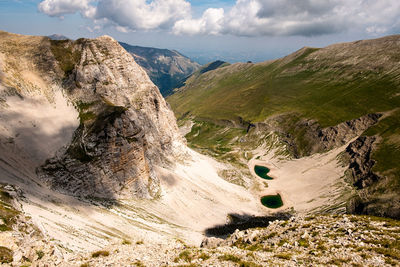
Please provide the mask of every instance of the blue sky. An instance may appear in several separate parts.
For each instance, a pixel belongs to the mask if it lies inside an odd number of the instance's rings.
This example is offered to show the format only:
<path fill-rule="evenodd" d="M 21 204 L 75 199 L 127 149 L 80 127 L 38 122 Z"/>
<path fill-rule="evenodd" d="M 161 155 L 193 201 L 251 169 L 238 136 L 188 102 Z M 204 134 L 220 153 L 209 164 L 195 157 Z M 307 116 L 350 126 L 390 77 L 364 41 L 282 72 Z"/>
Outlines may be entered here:
<path fill-rule="evenodd" d="M 400 1 L 396 0 L 261 0 L 219 0 L 215 1 L 207 0 L 63 0 L 0 0 L 0 30 L 23 34 L 38 35 L 62 34 L 74 39 L 81 37 L 94 37 L 106 34 L 130 44 L 163 48 L 175 49 L 202 63 L 213 60 L 220 59 L 231 62 L 252 60 L 256 62 L 284 56 L 304 46 L 322 47 L 333 43 L 378 37 L 386 35 L 400 33 Z"/>

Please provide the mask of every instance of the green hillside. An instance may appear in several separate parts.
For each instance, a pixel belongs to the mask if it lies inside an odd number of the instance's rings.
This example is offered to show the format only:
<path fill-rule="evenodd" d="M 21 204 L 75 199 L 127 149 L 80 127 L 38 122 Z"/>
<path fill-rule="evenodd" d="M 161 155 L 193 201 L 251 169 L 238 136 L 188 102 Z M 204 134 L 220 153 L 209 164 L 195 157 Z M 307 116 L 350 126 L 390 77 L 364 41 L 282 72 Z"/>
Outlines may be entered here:
<path fill-rule="evenodd" d="M 187 80 L 185 85 L 167 99 L 181 123 L 186 119 L 215 124 L 221 127 L 221 121 L 233 121 L 240 117 L 245 121 L 252 123 L 274 121 L 286 135 L 291 136 L 299 150 L 298 156 L 308 155 L 308 145 L 315 140 L 307 140 L 307 129 L 298 126 L 300 121 L 305 120 L 315 121 L 322 127 L 328 127 L 372 113 L 385 113 L 383 119 L 363 134 L 379 136 L 377 144 L 372 153 L 372 158 L 375 162 L 373 171 L 386 178 L 385 183 L 375 188 L 376 192 L 389 185 L 400 192 L 400 111 L 400 34 L 378 39 L 331 45 L 325 48 L 303 48 L 288 56 L 280 59 L 256 64 L 246 63 L 239 63 L 217 69 Z M 222 130 L 215 131 L 214 138 L 208 138 L 198 129 L 199 123 L 195 123 L 198 132 L 194 136 L 193 131 L 186 136 L 192 147 L 203 149 L 216 146 L 214 141 L 224 137 L 217 134 Z M 239 144 L 232 139 L 231 147 Z M 211 135 L 208 127 L 207 137 Z M 208 144 L 204 144 L 204 140 L 208 140 Z"/>

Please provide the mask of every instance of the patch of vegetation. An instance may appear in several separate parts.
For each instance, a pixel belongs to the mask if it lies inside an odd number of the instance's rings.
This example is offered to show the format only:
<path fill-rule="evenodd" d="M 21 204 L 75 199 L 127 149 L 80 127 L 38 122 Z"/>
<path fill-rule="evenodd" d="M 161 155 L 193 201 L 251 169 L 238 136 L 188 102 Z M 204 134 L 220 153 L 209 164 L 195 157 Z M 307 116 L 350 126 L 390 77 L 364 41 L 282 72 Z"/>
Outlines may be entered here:
<path fill-rule="evenodd" d="M 79 266 L 81 267 L 89 267 L 90 266 L 89 263 L 84 263 Z"/>
<path fill-rule="evenodd" d="M 306 221 L 310 221 L 316 218 L 315 217 L 314 215 L 310 215 L 312 216 L 308 216 L 303 219 Z"/>
<path fill-rule="evenodd" d="M 122 245 L 130 245 L 131 243 L 131 241 L 125 239 L 122 241 Z"/>
<path fill-rule="evenodd" d="M 95 258 L 102 256 L 102 257 L 106 257 L 110 255 L 109 251 L 101 250 L 99 251 L 95 251 L 97 252 L 92 253 L 92 257 Z"/>
<path fill-rule="evenodd" d="M 379 247 L 372 247 L 371 249 L 375 251 L 375 252 L 383 255 L 386 257 L 392 258 L 393 259 L 400 260 L 400 240 L 395 240 L 385 239 L 379 241 Z M 374 240 L 371 240 L 372 243 L 374 243 Z"/>
<path fill-rule="evenodd" d="M 80 122 L 81 124 L 85 122 L 90 120 L 94 120 L 96 118 L 96 114 L 92 113 L 94 112 L 88 111 L 90 112 L 79 112 L 79 116 Z"/>
<path fill-rule="evenodd" d="M 289 240 L 285 239 L 280 239 L 277 245 L 279 246 L 283 246 L 284 244 L 289 242 Z"/>
<path fill-rule="evenodd" d="M 0 246 L 0 263 L 11 263 L 13 260 L 13 251 L 10 249 L 6 247 L 2 246 Z"/>
<path fill-rule="evenodd" d="M 274 257 L 286 260 L 290 260 L 292 256 L 292 254 L 288 253 L 277 253 L 279 254 L 275 254 Z"/>
<path fill-rule="evenodd" d="M 234 255 L 230 254 L 225 254 L 220 256 L 219 255 L 219 259 L 225 261 L 229 261 L 237 263 L 238 263 L 242 260 L 240 258 Z"/>
<path fill-rule="evenodd" d="M 203 260 L 204 261 L 210 258 L 210 256 L 206 253 L 203 252 L 197 257 Z"/>
<path fill-rule="evenodd" d="M 38 260 L 42 259 L 44 256 L 45 255 L 43 251 L 41 250 L 37 250 L 36 253 L 38 257 Z"/>
<path fill-rule="evenodd" d="M 78 63 L 81 57 L 81 52 L 79 49 L 75 49 L 74 44 L 75 43 L 69 40 L 50 40 L 50 47 L 53 54 L 55 58 L 58 62 L 61 69 L 64 73 L 64 77 L 68 77 L 73 71 Z"/>
<path fill-rule="evenodd" d="M 331 264 L 339 266 L 341 266 L 349 261 L 347 259 L 339 258 L 333 258 L 335 259 L 331 259 L 327 264 Z"/>
<path fill-rule="evenodd" d="M 241 267 L 262 267 L 262 265 L 257 264 L 253 262 L 245 261 L 240 261 L 238 265 Z"/>
<path fill-rule="evenodd" d="M 92 102 L 86 102 L 78 101 L 77 103 L 76 101 L 76 106 L 79 111 L 84 111 L 90 108 L 98 103 L 98 101 Z"/>
<path fill-rule="evenodd" d="M 298 243 L 300 247 L 305 247 L 305 248 L 309 247 L 309 241 L 306 239 L 302 238 L 298 240 Z"/>
<path fill-rule="evenodd" d="M 231 152 L 231 146 L 237 139 L 245 134 L 245 130 L 233 128 L 229 128 L 209 122 L 196 121 L 192 128 L 190 132 L 185 136 L 189 142 L 191 147 L 195 149 L 202 150 L 207 150 L 210 155 L 217 157 L 225 156 L 227 153 Z M 232 159 L 234 160 L 234 156 Z"/>
<path fill-rule="evenodd" d="M 264 240 L 266 240 L 274 237 L 278 234 L 276 232 L 272 232 L 266 236 L 263 237 Z"/>
<path fill-rule="evenodd" d="M 192 252 L 188 250 L 185 250 L 181 252 L 174 260 L 174 262 L 179 262 L 181 260 L 188 262 L 191 262 L 193 260 L 193 256 Z"/>
<path fill-rule="evenodd" d="M 138 260 L 139 261 L 137 261 L 133 263 L 135 265 L 133 266 L 141 267 L 145 267 L 145 266 L 142 262 Z"/>
<path fill-rule="evenodd" d="M 220 256 L 219 255 L 218 259 L 224 261 L 228 261 L 233 262 L 238 264 L 238 266 L 245 267 L 257 267 L 261 266 L 255 263 L 243 260 L 240 258 L 234 255 L 230 254 L 225 254 Z"/>
<path fill-rule="evenodd" d="M 16 220 L 16 218 L 19 213 L 12 205 L 12 198 L 10 194 L 2 189 L 2 186 L 0 186 L 0 220 L 2 220 L 3 224 L 0 224 L 0 231 L 8 231 L 12 230 L 12 226 L 13 226 Z"/>
<path fill-rule="evenodd" d="M 136 245 L 141 245 L 145 243 L 141 240 L 137 240 L 139 241 L 136 241 Z"/>

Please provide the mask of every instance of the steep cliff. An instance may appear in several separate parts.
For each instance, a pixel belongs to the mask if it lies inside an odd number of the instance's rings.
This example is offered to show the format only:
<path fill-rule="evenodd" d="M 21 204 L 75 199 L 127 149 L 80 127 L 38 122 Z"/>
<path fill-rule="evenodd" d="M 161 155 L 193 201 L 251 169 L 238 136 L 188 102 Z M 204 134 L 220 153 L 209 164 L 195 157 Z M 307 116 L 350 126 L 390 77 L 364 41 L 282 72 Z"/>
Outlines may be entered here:
<path fill-rule="evenodd" d="M 173 113 L 167 106 L 157 87 L 152 83 L 142 68 L 138 66 L 130 55 L 114 40 L 110 37 L 105 36 L 92 40 L 79 39 L 75 42 L 69 41 L 50 41 L 50 47 L 60 68 L 65 63 L 64 55 L 71 51 L 79 55 L 73 61 L 73 66 L 69 71 L 64 73 L 63 86 L 67 88 L 68 96 L 75 105 L 79 112 L 80 124 L 75 133 L 71 144 L 62 155 L 48 160 L 39 172 L 41 177 L 46 180 L 54 188 L 61 189 L 74 195 L 110 198 L 120 196 L 137 196 L 143 198 L 155 197 L 159 190 L 159 180 L 153 169 L 154 165 L 166 164 L 169 157 L 176 157 L 177 150 L 173 143 L 179 143 L 183 144 L 183 140 L 179 134 Z"/>
<path fill-rule="evenodd" d="M 38 171 L 39 176 L 51 187 L 73 195 L 112 198 L 134 196 L 145 198 L 155 197 L 159 191 L 159 179 L 154 172 L 154 165 L 162 166 L 171 162 L 178 156 L 179 146 L 185 143 L 179 133 L 173 113 L 167 106 L 157 87 L 151 82 L 146 73 L 116 41 L 106 36 L 91 40 L 81 39 L 76 41 L 64 40 L 53 40 L 43 37 L 30 37 L 14 35 L 2 32 L 3 40 L 3 88 L 2 93 L 5 97 L 11 94 L 24 98 L 32 89 L 30 76 L 34 73 L 43 80 L 37 87 L 36 95 L 52 98 L 62 89 L 65 99 L 75 107 L 79 117 L 79 125 L 75 130 L 70 144 L 64 143 L 63 151 L 58 151 L 57 156 L 48 160 Z M 17 54 L 22 52 L 21 62 L 25 61 L 30 65 L 12 68 L 11 58 L 18 58 Z M 29 72 L 26 77 L 20 76 Z"/>

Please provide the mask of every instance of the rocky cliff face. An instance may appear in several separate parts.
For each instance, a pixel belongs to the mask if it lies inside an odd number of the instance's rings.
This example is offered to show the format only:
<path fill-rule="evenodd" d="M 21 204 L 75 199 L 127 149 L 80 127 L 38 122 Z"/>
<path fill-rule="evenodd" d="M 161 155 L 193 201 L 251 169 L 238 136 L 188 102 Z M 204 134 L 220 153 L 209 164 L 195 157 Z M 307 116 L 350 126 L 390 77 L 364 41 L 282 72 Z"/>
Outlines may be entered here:
<path fill-rule="evenodd" d="M 75 42 L 69 41 L 51 41 L 51 47 L 60 68 L 64 70 L 63 86 L 66 88 L 68 96 L 75 105 L 79 112 L 80 124 L 69 147 L 58 156 L 48 160 L 39 171 L 40 176 L 44 179 L 54 188 L 79 196 L 88 196 L 109 198 L 133 195 L 143 198 L 150 198 L 156 196 L 159 189 L 159 180 L 153 170 L 154 165 L 167 163 L 169 157 L 173 157 L 178 152 L 174 144 L 184 143 L 179 133 L 173 113 L 167 106 L 158 89 L 150 80 L 146 73 L 118 43 L 110 37 L 105 36 L 92 40 L 80 39 Z M 65 72 L 65 66 L 68 59 L 72 63 L 70 68 Z M 64 58 L 68 54 L 72 55 L 71 59 Z"/>
<path fill-rule="evenodd" d="M 380 138 L 373 136 L 361 136 L 354 141 L 350 143 L 346 149 L 345 158 L 348 159 L 349 165 L 347 172 L 347 177 L 356 190 L 356 195 L 347 202 L 347 212 L 358 214 L 368 214 L 396 218 L 400 218 L 400 197 L 388 183 L 388 181 L 386 177 L 375 172 L 373 168 L 376 162 L 371 156 L 373 152 L 380 140 Z"/>
<path fill-rule="evenodd" d="M 265 122 L 252 124 L 247 121 L 247 128 L 249 129 L 254 126 L 256 131 L 267 132 L 272 131 L 278 133 L 281 141 L 286 144 L 286 146 L 291 155 L 296 158 L 323 152 L 342 146 L 361 134 L 370 127 L 378 122 L 379 118 L 383 115 L 379 114 L 369 114 L 356 119 L 346 121 L 337 125 L 328 127 L 322 128 L 319 123 L 314 120 L 296 118 L 296 115 L 290 114 L 283 114 L 285 115 L 276 116 L 269 119 Z"/>

